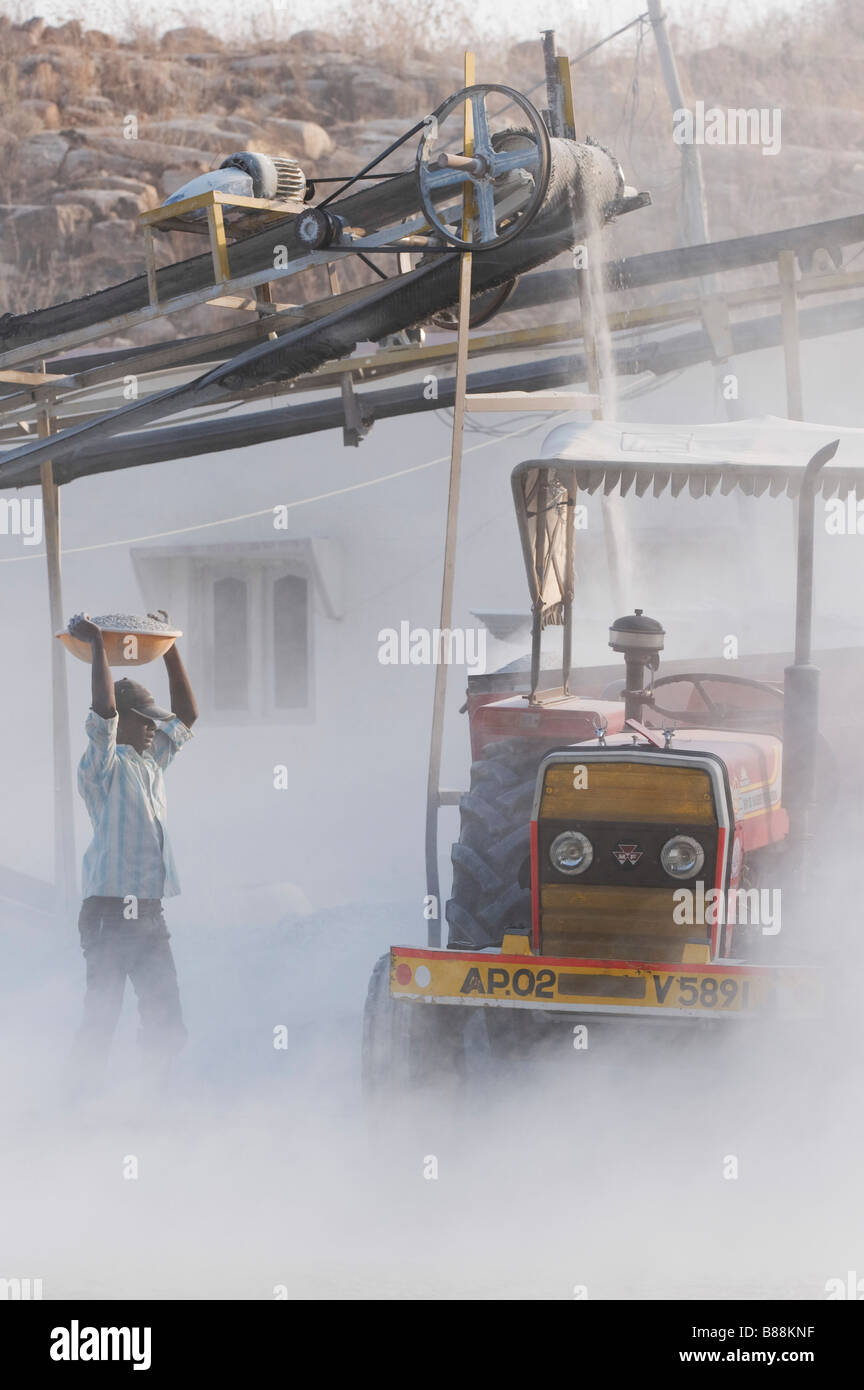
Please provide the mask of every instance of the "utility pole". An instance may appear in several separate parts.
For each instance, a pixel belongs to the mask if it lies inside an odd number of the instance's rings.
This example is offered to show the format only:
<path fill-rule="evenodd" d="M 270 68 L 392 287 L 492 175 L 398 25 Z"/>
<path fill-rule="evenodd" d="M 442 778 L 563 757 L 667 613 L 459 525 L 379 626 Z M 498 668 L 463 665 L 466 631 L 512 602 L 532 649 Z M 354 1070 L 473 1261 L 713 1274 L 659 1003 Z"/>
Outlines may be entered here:
<path fill-rule="evenodd" d="M 65 651 L 53 635 L 64 626 L 62 592 L 59 489 L 55 481 L 52 462 L 47 458 L 40 463 L 40 478 L 44 520 L 51 629 L 51 648 L 53 757 L 54 871 L 57 919 L 62 925 L 74 899 L 76 877 L 73 792 Z M 54 418 L 50 400 L 39 410 L 38 433 L 45 439 L 54 432 Z"/>
<path fill-rule="evenodd" d="M 709 240 L 708 216 L 701 156 L 697 144 L 684 142 L 679 146 L 681 157 L 681 227 L 685 245 L 706 244 Z M 697 282 L 700 296 L 703 302 L 703 322 L 715 351 L 714 368 L 715 388 L 727 419 L 735 419 L 737 412 L 723 390 L 726 363 L 733 352 L 727 305 L 719 298 L 716 276 L 705 276 Z M 665 87 L 672 112 L 684 109 L 685 104 L 674 52 L 672 48 L 660 0 L 646 0 Z"/>
<path fill-rule="evenodd" d="M 708 242 L 708 220 L 701 160 L 697 145 L 684 143 L 680 146 L 682 165 L 682 228 L 686 244 L 693 245 Z M 656 44 L 664 83 L 672 111 L 681 110 L 685 105 L 675 58 L 666 26 L 666 17 L 661 8 L 661 0 L 646 0 Z"/>

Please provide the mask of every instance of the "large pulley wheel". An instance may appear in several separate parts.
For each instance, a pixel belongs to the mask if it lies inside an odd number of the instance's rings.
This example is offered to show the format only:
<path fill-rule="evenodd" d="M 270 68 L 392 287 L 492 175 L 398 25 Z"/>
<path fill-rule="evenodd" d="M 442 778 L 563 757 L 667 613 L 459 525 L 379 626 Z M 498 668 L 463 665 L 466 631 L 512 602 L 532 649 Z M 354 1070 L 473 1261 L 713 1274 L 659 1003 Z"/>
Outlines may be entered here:
<path fill-rule="evenodd" d="M 501 285 L 472 297 L 469 314 L 469 329 L 485 325 L 504 307 L 518 284 L 518 276 Z M 448 309 L 432 315 L 428 322 L 440 329 L 448 331 L 459 331 L 459 317 L 457 309 Z"/>
<path fill-rule="evenodd" d="M 499 246 L 524 232 L 541 206 L 548 188 L 551 159 L 549 136 L 542 118 L 534 106 L 516 90 L 497 84 L 482 84 L 463 89 L 444 102 L 426 121 L 426 130 L 417 149 L 416 171 L 422 207 L 431 227 L 438 231 L 448 246 L 466 250 L 484 250 Z M 465 119 L 470 111 L 472 153 L 465 154 Z M 507 128 L 493 132 L 492 128 L 507 111 Z M 468 238 L 463 237 L 463 210 L 468 203 Z"/>

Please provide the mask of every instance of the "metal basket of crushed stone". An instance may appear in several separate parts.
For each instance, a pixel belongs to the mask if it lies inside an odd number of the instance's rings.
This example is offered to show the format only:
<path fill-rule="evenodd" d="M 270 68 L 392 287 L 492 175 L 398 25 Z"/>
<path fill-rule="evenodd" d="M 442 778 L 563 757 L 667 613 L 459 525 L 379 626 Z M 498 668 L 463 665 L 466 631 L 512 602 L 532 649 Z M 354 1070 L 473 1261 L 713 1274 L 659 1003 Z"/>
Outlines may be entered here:
<path fill-rule="evenodd" d="M 102 630 L 104 647 L 109 666 L 130 666 L 146 664 L 162 656 L 183 633 L 169 623 L 154 617 L 123 614 L 109 614 L 89 619 Z M 64 629 L 55 634 L 72 654 L 88 664 L 92 661 L 90 644 L 74 636 Z"/>

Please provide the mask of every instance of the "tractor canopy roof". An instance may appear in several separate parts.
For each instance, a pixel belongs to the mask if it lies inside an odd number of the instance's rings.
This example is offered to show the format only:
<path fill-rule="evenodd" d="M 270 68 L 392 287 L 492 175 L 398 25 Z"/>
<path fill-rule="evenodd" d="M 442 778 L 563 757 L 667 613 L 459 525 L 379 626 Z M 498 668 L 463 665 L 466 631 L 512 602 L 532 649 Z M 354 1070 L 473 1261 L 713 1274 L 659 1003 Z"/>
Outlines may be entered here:
<path fill-rule="evenodd" d="M 626 493 L 702 497 L 739 491 L 752 496 L 798 496 L 807 464 L 820 449 L 837 442 L 836 455 L 818 476 L 817 489 L 825 498 L 852 493 L 864 499 L 864 429 L 804 423 L 771 416 L 719 424 L 671 425 L 600 421 L 561 424 L 545 438 L 540 457 L 518 464 L 510 477 L 532 600 L 549 622 L 561 621 L 560 612 L 573 567 L 566 550 L 574 543 L 567 517 L 580 492 Z"/>

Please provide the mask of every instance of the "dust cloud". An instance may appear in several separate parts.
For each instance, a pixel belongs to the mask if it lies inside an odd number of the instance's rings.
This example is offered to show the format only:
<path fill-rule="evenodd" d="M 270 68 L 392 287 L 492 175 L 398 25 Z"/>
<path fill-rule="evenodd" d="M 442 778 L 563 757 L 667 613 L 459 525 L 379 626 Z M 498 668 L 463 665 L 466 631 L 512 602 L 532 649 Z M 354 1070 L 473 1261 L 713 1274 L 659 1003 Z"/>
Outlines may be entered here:
<path fill-rule="evenodd" d="M 828 1006 L 822 1019 L 769 1025 L 689 1023 L 638 1029 L 589 1023 L 587 1049 L 576 1049 L 569 1020 L 545 1030 L 536 1047 L 505 1067 L 489 1053 L 481 1011 L 471 1013 L 468 1081 L 423 1095 L 395 1097 L 383 1125 L 363 1109 L 358 1064 L 362 1003 L 370 965 L 389 941 L 406 940 L 404 905 L 333 911 L 257 931 L 175 932 L 174 941 L 191 1040 L 169 1084 L 154 1093 L 136 1072 L 133 1013 L 129 1001 L 104 1089 L 77 1103 L 63 1089 L 63 1062 L 75 1016 L 78 965 L 72 945 L 64 952 L 30 928 L 3 980 L 0 1246 L 4 1275 L 43 1279 L 44 1297 L 167 1298 L 490 1299 L 824 1297 L 825 1282 L 860 1266 L 862 1234 L 857 1192 L 862 1129 L 856 968 L 861 970 L 860 915 L 832 861 L 819 871 L 818 910 L 805 914 L 810 956 L 828 964 Z M 288 1047 L 274 1048 L 274 1028 L 288 1027 Z"/>

